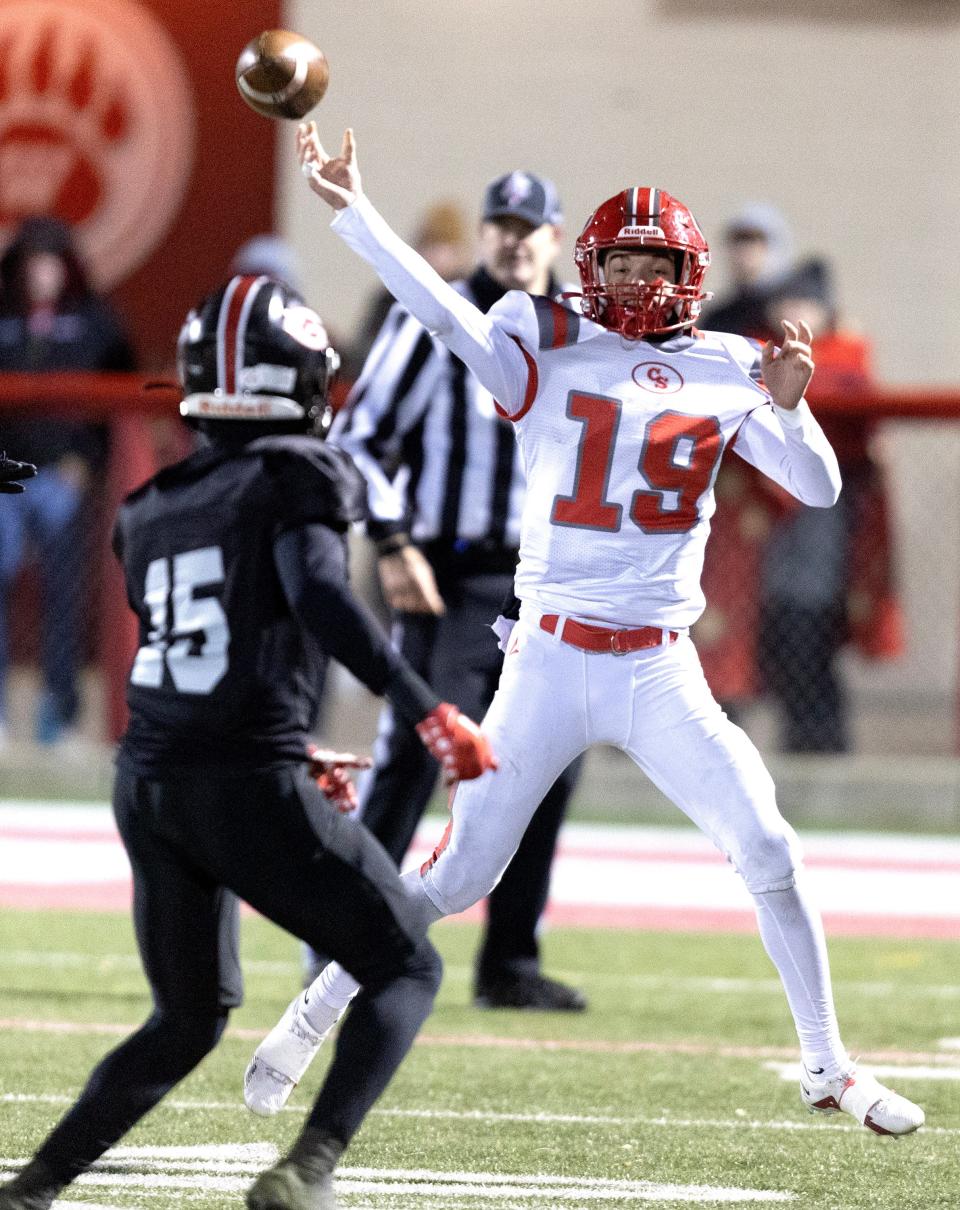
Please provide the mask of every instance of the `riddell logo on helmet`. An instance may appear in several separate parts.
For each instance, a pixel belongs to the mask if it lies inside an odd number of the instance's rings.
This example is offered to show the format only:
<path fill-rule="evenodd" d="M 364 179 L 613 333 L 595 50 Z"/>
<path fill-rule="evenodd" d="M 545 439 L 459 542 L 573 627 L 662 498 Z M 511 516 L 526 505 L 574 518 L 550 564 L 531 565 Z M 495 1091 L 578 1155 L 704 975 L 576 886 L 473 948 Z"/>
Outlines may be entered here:
<path fill-rule="evenodd" d="M 9 238 L 23 217 L 46 212 L 76 227 L 78 241 L 99 287 L 108 287 L 125 278 L 148 257 L 166 233 L 179 209 L 192 166 L 195 119 L 189 79 L 178 49 L 146 7 L 131 0 L 8 0 L 0 6 L 0 197 L 0 242 Z"/>
<path fill-rule="evenodd" d="M 214 417 L 231 418 L 271 417 L 273 409 L 270 401 L 239 401 L 217 400 L 210 398 L 203 398 L 198 401 L 197 409 L 200 414 Z"/>
<path fill-rule="evenodd" d="M 642 239 L 646 238 L 657 239 L 665 241 L 666 237 L 661 227 L 657 226 L 625 226 L 619 230 L 617 239 Z"/>

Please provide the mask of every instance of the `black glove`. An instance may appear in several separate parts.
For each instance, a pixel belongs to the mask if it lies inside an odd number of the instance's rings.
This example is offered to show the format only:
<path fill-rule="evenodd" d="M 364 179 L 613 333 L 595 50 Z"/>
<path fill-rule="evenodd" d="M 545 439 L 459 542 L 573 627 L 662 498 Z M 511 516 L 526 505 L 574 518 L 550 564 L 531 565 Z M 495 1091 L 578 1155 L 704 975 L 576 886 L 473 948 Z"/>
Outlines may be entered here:
<path fill-rule="evenodd" d="M 20 480 L 32 478 L 37 472 L 37 468 L 33 464 L 9 460 L 4 453 L 0 452 L 0 493 L 11 494 L 22 493 L 25 489 Z"/>

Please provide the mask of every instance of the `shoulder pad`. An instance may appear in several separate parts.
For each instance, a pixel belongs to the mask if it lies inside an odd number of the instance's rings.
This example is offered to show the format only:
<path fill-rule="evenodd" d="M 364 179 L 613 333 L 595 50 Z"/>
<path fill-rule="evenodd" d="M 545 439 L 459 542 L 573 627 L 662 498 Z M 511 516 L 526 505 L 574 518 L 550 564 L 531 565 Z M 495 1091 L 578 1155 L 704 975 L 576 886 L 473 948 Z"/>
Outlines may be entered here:
<path fill-rule="evenodd" d="M 366 484 L 349 455 L 340 448 L 326 444 L 317 438 L 305 436 L 271 436 L 255 440 L 245 447 L 244 454 L 261 458 L 266 472 L 274 482 L 278 519 L 285 528 L 318 522 L 341 530 L 366 516 Z"/>
<path fill-rule="evenodd" d="M 712 343 L 723 348 L 727 354 L 740 368 L 747 375 L 756 382 L 761 379 L 760 360 L 763 343 L 753 338 L 729 333 L 707 330 L 697 333 L 707 345 Z"/>
<path fill-rule="evenodd" d="M 533 352 L 539 349 L 539 332 L 533 297 L 521 291 L 513 290 L 508 292 L 490 308 L 488 315 L 502 331 L 520 341 L 528 351 Z"/>
<path fill-rule="evenodd" d="M 603 333 L 607 330 L 586 318 L 571 306 L 544 296 L 530 295 L 512 290 L 491 308 L 490 315 L 496 318 L 503 329 L 522 340 L 528 349 L 540 351 L 555 350 L 588 340 Z"/>
<path fill-rule="evenodd" d="M 184 458 L 161 469 L 125 497 L 124 503 L 134 503 L 146 495 L 155 488 L 161 491 L 171 485 L 189 481 L 205 473 L 211 468 L 228 459 L 231 455 L 225 448 L 211 444 L 196 449 Z"/>

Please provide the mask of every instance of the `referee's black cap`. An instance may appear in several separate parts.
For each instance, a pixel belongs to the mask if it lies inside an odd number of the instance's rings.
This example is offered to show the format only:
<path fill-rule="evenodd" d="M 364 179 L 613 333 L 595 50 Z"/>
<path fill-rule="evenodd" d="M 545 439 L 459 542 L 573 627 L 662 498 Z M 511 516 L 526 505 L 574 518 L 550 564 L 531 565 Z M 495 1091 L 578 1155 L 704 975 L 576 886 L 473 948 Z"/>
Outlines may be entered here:
<path fill-rule="evenodd" d="M 563 222 L 562 209 L 555 185 L 547 178 L 524 171 L 514 171 L 498 178 L 488 185 L 484 198 L 482 213 L 483 221 L 505 216 L 519 217 L 537 227 L 547 223 L 557 225 Z"/>

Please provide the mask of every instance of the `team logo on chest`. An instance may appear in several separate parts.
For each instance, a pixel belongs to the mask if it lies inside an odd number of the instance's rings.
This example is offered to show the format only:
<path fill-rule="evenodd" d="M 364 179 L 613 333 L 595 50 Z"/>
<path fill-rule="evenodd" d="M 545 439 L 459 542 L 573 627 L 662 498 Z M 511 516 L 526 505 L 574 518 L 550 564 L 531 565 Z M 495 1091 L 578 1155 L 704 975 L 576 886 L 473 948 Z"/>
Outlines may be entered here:
<path fill-rule="evenodd" d="M 684 384 L 684 378 L 676 369 L 664 363 L 656 362 L 642 362 L 633 368 L 632 377 L 635 384 L 645 390 L 655 394 L 663 394 L 674 393 L 680 390 Z"/>

